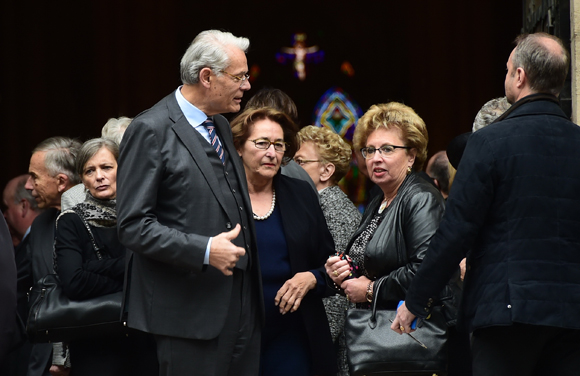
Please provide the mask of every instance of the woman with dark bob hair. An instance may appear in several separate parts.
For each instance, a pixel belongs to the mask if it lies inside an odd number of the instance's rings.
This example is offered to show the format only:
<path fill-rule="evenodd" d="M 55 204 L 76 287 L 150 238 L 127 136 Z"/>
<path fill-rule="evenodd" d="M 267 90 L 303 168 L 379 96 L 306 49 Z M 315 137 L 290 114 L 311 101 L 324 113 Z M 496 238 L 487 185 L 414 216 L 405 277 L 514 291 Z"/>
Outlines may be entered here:
<path fill-rule="evenodd" d="M 292 157 L 297 148 L 296 132 L 298 128 L 289 117 L 281 112 L 267 108 L 247 109 L 235 118 L 231 123 L 235 147 L 242 160 L 246 174 L 256 230 L 266 312 L 262 337 L 260 374 L 265 376 L 304 375 L 331 375 L 336 373 L 336 362 L 329 327 L 322 300 L 327 292 L 324 264 L 327 258 L 334 253 L 334 245 L 316 195 L 306 182 L 280 174 L 280 167 L 285 157 Z"/>
<path fill-rule="evenodd" d="M 347 278 L 351 272 L 347 261 L 334 257 L 329 258 L 326 264 L 327 274 L 348 299 L 360 308 L 370 308 L 370 304 L 376 299 L 379 308 L 396 309 L 399 301 L 404 300 L 406 292 L 424 257 L 432 237 L 435 233 L 444 212 L 445 202 L 438 190 L 429 182 L 415 173 L 421 170 L 427 155 L 428 134 L 424 121 L 408 106 L 395 102 L 373 105 L 358 122 L 353 139 L 354 147 L 362 152 L 371 180 L 381 188 L 383 194 L 374 198 L 367 206 L 360 225 L 347 246 L 347 252 L 358 265 L 358 277 Z M 376 294 L 373 288 L 378 279 L 383 279 L 381 290 Z"/>
<path fill-rule="evenodd" d="M 76 161 L 76 169 L 86 189 L 86 200 L 60 214 L 57 220 L 55 247 L 56 255 L 56 267 L 63 291 L 72 300 L 83 300 L 122 291 L 124 281 L 126 248 L 118 241 L 116 221 L 116 186 L 118 146 L 114 141 L 102 138 L 88 140 L 82 146 Z M 154 339 L 148 334 L 135 331 L 127 332 L 120 331 L 117 335 L 97 338 L 89 338 L 73 341 L 69 345 L 71 361 L 71 376 L 112 375 L 158 375 L 158 366 Z M 99 249 L 99 256 L 93 247 L 93 239 Z"/>

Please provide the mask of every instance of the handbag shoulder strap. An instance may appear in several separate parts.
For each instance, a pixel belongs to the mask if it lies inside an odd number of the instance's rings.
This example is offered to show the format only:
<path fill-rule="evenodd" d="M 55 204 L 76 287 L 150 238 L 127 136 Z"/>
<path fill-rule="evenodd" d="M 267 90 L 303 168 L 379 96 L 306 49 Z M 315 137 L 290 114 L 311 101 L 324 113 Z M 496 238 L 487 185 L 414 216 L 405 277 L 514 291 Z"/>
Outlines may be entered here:
<path fill-rule="evenodd" d="M 71 209 L 70 209 L 63 212 L 58 216 L 57 221 L 57 227 L 58 225 L 58 221 L 63 214 L 69 213 L 73 213 L 78 215 L 82 222 L 88 232 L 94 250 L 96 255 L 99 260 L 102 260 L 103 258 L 101 251 L 101 249 L 97 244 L 95 240 L 94 236 L 88 223 L 84 217 L 75 211 Z"/>

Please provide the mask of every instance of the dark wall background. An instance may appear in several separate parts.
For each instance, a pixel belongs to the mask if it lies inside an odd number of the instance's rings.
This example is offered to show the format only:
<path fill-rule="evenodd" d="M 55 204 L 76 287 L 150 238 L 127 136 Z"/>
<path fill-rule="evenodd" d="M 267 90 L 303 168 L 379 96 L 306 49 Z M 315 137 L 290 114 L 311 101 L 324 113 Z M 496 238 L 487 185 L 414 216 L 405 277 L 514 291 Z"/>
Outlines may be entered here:
<path fill-rule="evenodd" d="M 27 2 L 4 0 L 0 16 L 1 27 L 0 125 L 2 173 L 0 188 L 12 177 L 27 171 L 31 149 L 43 139 L 57 135 L 76 137 L 83 141 L 100 135 L 100 130 L 109 117 L 134 116 L 151 106 L 179 85 L 179 63 L 181 56 L 195 35 L 204 29 L 219 28 L 250 39 L 249 65 L 258 64 L 261 71 L 247 97 L 264 86 L 277 87 L 287 92 L 298 104 L 302 125 L 311 123 L 313 109 L 320 96 L 332 86 L 341 86 L 365 111 L 372 104 L 395 100 L 411 105 L 426 122 L 430 136 L 430 154 L 443 149 L 454 136 L 469 130 L 479 108 L 489 99 L 504 95 L 505 64 L 522 25 L 521 1 L 488 0 L 475 2 L 462 0 L 401 2 L 388 0 L 366 1 L 362 0 L 268 1 L 233 2 L 221 0 L 206 2 L 187 0 L 146 0 L 70 2 Z M 300 31 L 308 33 L 307 45 L 318 44 L 325 52 L 325 62 L 308 66 L 307 81 L 301 82 L 292 75 L 291 65 L 279 65 L 274 57 L 281 47 L 290 46 L 292 34 Z M 356 70 L 353 78 L 341 73 L 340 64 L 348 60 Z"/>

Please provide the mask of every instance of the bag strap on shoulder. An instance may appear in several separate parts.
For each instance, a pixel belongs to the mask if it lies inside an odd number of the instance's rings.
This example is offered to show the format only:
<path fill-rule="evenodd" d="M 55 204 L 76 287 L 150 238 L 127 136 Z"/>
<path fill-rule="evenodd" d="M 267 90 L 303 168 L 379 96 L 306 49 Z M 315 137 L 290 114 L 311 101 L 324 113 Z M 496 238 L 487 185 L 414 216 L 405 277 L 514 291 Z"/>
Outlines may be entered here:
<path fill-rule="evenodd" d="M 77 215 L 81 220 L 83 224 L 88 232 L 94 250 L 99 260 L 102 260 L 103 258 L 100 247 L 98 247 L 93 234 L 88 223 L 84 217 L 80 215 L 75 211 L 71 209 L 70 209 L 63 212 L 59 215 L 57 219 L 56 224 L 58 227 L 58 219 L 64 214 L 69 213 L 73 213 Z"/>

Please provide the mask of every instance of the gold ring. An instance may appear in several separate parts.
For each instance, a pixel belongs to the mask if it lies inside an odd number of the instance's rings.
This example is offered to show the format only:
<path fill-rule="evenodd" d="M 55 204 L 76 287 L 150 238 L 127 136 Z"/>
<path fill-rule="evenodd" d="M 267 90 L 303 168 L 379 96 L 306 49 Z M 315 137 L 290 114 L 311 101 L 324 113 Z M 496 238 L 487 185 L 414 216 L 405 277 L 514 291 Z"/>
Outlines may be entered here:
<path fill-rule="evenodd" d="M 346 296 L 347 301 L 350 301 L 349 295 L 347 293 Z"/>
<path fill-rule="evenodd" d="M 337 269 L 336 271 L 335 269 L 333 273 L 335 277 L 338 277 L 339 273 L 338 275 Z"/>
<path fill-rule="evenodd" d="M 400 328 L 401 331 L 404 332 L 405 332 L 405 330 L 404 326 L 401 325 Z"/>

